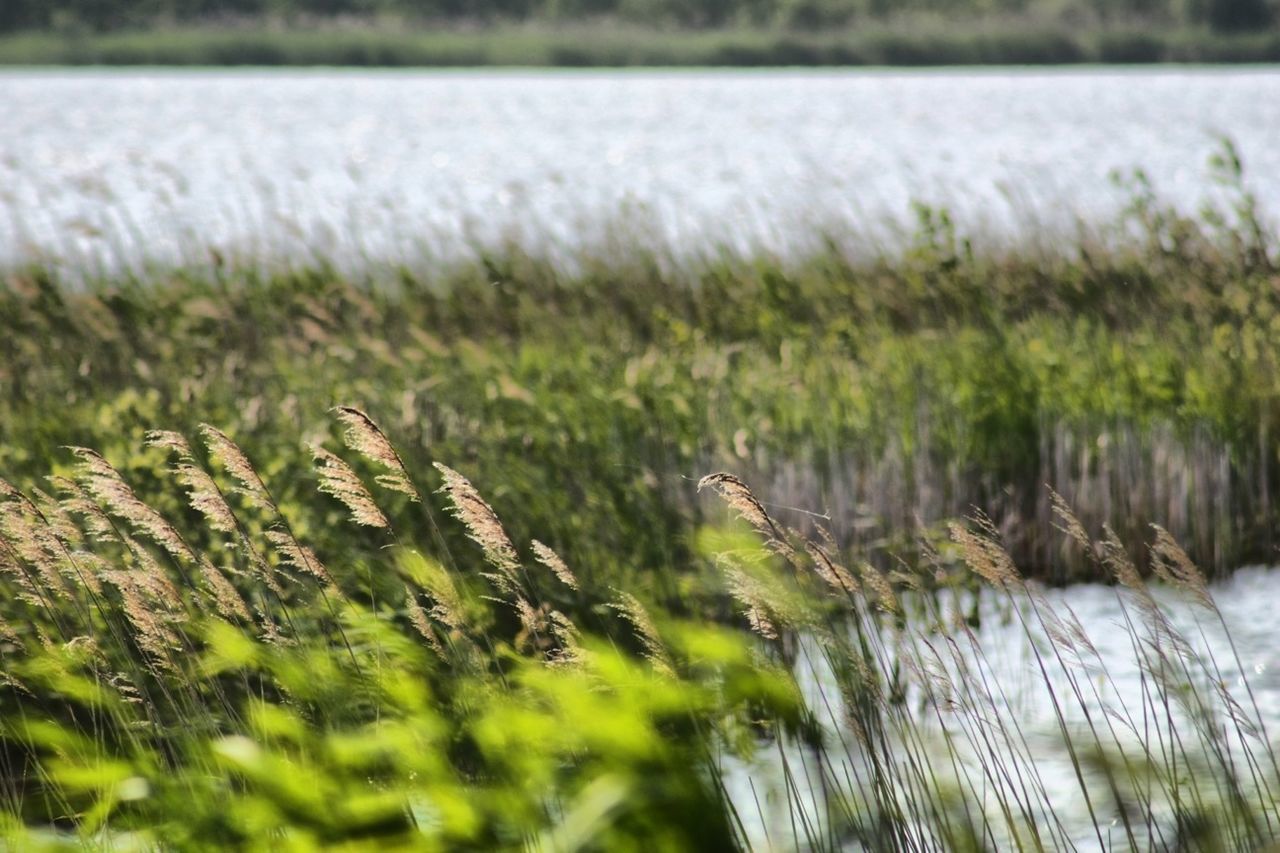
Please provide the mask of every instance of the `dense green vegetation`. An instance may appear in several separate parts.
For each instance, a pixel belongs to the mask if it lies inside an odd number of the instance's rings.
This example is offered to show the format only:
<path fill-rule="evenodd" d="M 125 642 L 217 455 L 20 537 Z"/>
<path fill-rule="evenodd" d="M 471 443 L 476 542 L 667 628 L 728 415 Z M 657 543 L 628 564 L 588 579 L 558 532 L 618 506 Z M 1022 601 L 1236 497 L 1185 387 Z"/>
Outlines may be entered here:
<path fill-rule="evenodd" d="M 781 25 L 794 28 L 827 27 L 930 14 L 948 19 L 1016 17 L 1044 22 L 1058 20 L 1079 26 L 1114 22 L 1163 26 L 1206 26 L 1221 31 L 1259 30 L 1274 24 L 1276 8 L 1271 0 L 1053 0 L 826 0 L 479 0 L 220 0 L 8 0 L 0 10 L 0 30 L 43 29 L 80 25 L 100 29 L 137 28 L 163 23 L 276 17 L 285 20 L 392 16 L 423 21 L 549 20 L 558 22 L 610 17 L 654 26 L 705 27 Z"/>
<path fill-rule="evenodd" d="M 917 236 L 905 250 L 878 257 L 844 250 L 837 234 L 805 257 L 788 259 L 720 253 L 682 263 L 625 243 L 625 230 L 598 251 L 583 249 L 572 265 L 509 246 L 454 265 L 353 279 L 322 267 L 267 273 L 231 264 L 115 275 L 103 281 L 61 283 L 50 268 L 10 274 L 0 304 L 1 470 L 21 485 L 34 484 L 64 444 L 125 452 L 156 424 L 186 431 L 210 421 L 237 435 L 252 456 L 279 460 L 303 494 L 309 489 L 298 441 L 322 428 L 326 409 L 337 402 L 358 403 L 389 429 L 418 468 L 436 459 L 469 460 L 479 482 L 499 482 L 523 508 L 520 532 L 595 551 L 572 554 L 580 565 L 604 564 L 618 542 L 651 565 L 683 560 L 694 509 L 688 476 L 730 466 L 789 505 L 830 509 L 837 532 L 880 543 L 888 532 L 941 521 L 980 505 L 1012 532 L 1014 555 L 1034 573 L 1064 578 L 1076 561 L 1058 559 L 1043 484 L 1054 483 L 1091 525 L 1110 521 L 1134 544 L 1150 520 L 1165 524 L 1213 572 L 1271 556 L 1278 465 L 1276 248 L 1228 148 L 1215 165 L 1230 203 L 1190 220 L 1163 206 L 1139 179 L 1126 220 L 1062 250 L 974 248 L 945 212 L 921 207 Z M 568 469 L 577 469 L 573 498 L 553 499 Z"/>
<path fill-rule="evenodd" d="M 1162 206 L 1140 177 L 1125 221 L 1065 249 L 975 249 L 944 212 L 922 208 L 914 244 L 879 258 L 850 252 L 837 237 L 796 259 L 717 253 L 684 263 L 622 242 L 557 263 L 514 245 L 447 267 L 345 276 L 323 266 L 272 272 L 227 261 L 66 281 L 50 266 L 10 271 L 0 295 L 0 809 L 11 845 L 318 850 L 322 848 L 692 850 L 744 848 L 1030 850 L 1111 844 L 1206 850 L 1259 848 L 1280 829 L 1280 777 L 1272 740 L 1237 661 L 1197 652 L 1197 634 L 1174 626 L 1219 621 L 1205 573 L 1271 555 L 1279 483 L 1280 256 L 1229 146 L 1214 162 L 1229 201 L 1190 220 Z M 1114 581 L 1143 681 L 1141 696 L 1101 712 L 1110 673 L 1072 613 L 1056 610 L 1014 565 L 1033 576 Z M 1039 674 L 1027 686 L 996 683 L 977 643 L 979 585 L 1032 644 Z M 1052 730 L 1029 730 L 1008 704 L 1010 690 L 1053 690 Z M 1042 762 L 1052 754 L 1064 766 L 1077 818 Z M 1149 573 L 1181 595 L 1182 603 L 1151 592 Z"/>
<path fill-rule="evenodd" d="M 450 67 L 471 66 L 577 67 L 680 66 L 892 66 L 1181 62 L 1186 63 L 1267 63 L 1280 61 L 1280 33 L 1216 34 L 1201 31 L 1121 29 L 1073 31 L 1031 26 L 949 27 L 937 22 L 908 30 L 886 25 L 826 32 L 745 29 L 660 31 L 615 23 L 520 26 L 497 25 L 480 29 L 407 30 L 390 26 L 297 29 L 181 28 L 139 32 L 81 33 L 34 32 L 0 36 L 0 65 L 175 65 Z"/>
<path fill-rule="evenodd" d="M 1274 62 L 1280 60 L 1280 18 L 1274 0 L 998 0 L 914 0 L 887 4 L 878 0 L 491 0 L 481 3 L 444 0 L 115 0 L 7 0 L 0 8 L 0 64 L 242 64 L 430 66 L 453 65 L 840 65 L 1055 64 L 1085 62 Z"/>

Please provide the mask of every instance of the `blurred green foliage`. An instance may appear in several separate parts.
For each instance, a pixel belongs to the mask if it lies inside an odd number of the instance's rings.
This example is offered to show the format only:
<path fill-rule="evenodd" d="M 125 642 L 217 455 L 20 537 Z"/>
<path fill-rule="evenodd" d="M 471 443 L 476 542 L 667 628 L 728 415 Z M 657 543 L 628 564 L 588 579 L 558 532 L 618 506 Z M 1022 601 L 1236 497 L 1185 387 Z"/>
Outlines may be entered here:
<path fill-rule="evenodd" d="M 1188 3 L 1165 0 L 1078 0 L 1066 4 L 1039 0 L 912 0 L 890 3 L 880 0 L 479 0 L 235 0 L 145 0 L 139 3 L 116 0 L 8 0 L 0 10 L 0 30 L 80 25 L 101 29 L 145 26 L 166 22 L 213 20 L 250 16 L 370 17 L 381 14 L 428 20 L 575 20 L 604 17 L 689 27 L 785 24 L 799 28 L 832 26 L 922 12 L 953 18 L 1013 14 L 1048 20 L 1148 22 L 1166 26 L 1206 24 L 1223 31 L 1264 28 L 1274 20 L 1274 6 L 1266 0 L 1198 0 Z"/>

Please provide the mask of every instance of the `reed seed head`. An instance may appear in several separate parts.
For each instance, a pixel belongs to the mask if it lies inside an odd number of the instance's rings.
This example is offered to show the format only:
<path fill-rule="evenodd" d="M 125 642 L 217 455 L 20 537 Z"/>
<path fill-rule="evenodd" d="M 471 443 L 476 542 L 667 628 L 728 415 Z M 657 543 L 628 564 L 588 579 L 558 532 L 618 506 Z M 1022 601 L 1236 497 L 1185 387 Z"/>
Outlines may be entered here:
<path fill-rule="evenodd" d="M 320 479 L 320 491 L 333 497 L 347 507 L 354 523 L 375 528 L 389 528 L 390 524 L 359 477 L 351 467 L 339 457 L 318 445 L 312 445 L 310 449 L 317 463 L 316 469 Z"/>

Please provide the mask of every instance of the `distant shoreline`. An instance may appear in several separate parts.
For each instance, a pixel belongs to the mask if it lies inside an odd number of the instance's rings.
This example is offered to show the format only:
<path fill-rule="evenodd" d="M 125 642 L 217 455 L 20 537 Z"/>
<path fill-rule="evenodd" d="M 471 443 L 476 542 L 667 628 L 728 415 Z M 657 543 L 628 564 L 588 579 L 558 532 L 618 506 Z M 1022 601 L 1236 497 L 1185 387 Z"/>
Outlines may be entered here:
<path fill-rule="evenodd" d="M 809 67 L 1145 64 L 1255 64 L 1280 62 L 1280 31 L 1230 36 L 1195 30 L 1161 31 L 1075 31 L 1043 29 L 919 31 L 865 29 L 812 33 L 777 30 L 662 31 L 604 24 L 555 28 L 500 27 L 478 30 L 396 30 L 376 27 L 293 30 L 206 27 L 113 33 L 19 33 L 0 36 L 0 66 L 334 66 L 357 67 Z"/>

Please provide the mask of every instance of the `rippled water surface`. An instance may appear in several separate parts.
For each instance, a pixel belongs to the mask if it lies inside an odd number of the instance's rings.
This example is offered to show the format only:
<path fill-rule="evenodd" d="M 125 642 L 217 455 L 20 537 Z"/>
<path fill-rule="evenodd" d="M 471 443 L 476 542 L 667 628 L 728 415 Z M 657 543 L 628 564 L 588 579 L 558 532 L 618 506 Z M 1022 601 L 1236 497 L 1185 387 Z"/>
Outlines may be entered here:
<path fill-rule="evenodd" d="M 1113 169 L 1145 168 L 1162 194 L 1190 208 L 1213 188 L 1205 163 L 1221 134 L 1237 141 L 1253 185 L 1274 210 L 1280 194 L 1280 73 L 1274 70 L 1180 70 L 537 73 L 511 72 L 18 71 L 0 73 L 0 263 L 47 255 L 64 260 L 170 258 L 207 249 L 302 257 L 317 250 L 345 261 L 410 259 L 509 234 L 564 244 L 598 236 L 604 222 L 639 216 L 659 238 L 689 245 L 715 238 L 786 246 L 803 239 L 811 224 L 853 221 L 864 231 L 882 235 L 907 218 L 911 198 L 952 205 L 966 224 L 1002 233 L 1043 219 L 1061 224 L 1077 213 L 1093 219 L 1113 211 L 1121 196 L 1107 178 Z"/>
<path fill-rule="evenodd" d="M 1097 849 L 1097 837 L 1052 705 L 1056 698 L 1077 749 L 1088 749 L 1090 724 L 1098 727 L 1106 744 L 1124 743 L 1130 758 L 1143 754 L 1139 742 L 1161 744 L 1164 711 L 1150 672 L 1139 666 L 1134 637 L 1147 644 L 1151 638 L 1133 594 L 1114 587 L 1082 584 L 1044 592 L 1042 614 L 1055 613 L 1063 622 L 1075 618 L 1087 642 L 1049 643 L 1035 613 L 1020 594 L 1011 600 L 987 590 L 982 595 L 974 646 L 961 636 L 957 646 L 967 663 L 965 676 L 948 657 L 949 645 L 935 634 L 919 632 L 919 621 L 889 644 L 897 650 L 912 648 L 919 664 L 932 673 L 945 673 L 953 699 L 960 704 L 974 701 L 963 696 L 965 679 L 973 681 L 979 696 L 989 690 L 993 702 L 980 708 L 983 715 L 1026 738 L 1034 770 L 1066 838 L 1080 850 Z M 1280 736 L 1280 625 L 1274 616 L 1280 600 L 1280 569 L 1245 568 L 1209 588 L 1222 620 L 1183 593 L 1156 586 L 1151 590 L 1171 625 L 1186 641 L 1186 657 L 1177 656 L 1166 638 L 1162 645 L 1173 667 L 1186 662 L 1200 696 L 1212 704 L 1220 687 L 1237 699 L 1239 716 L 1258 731 L 1248 742 L 1263 756 L 1262 741 L 1275 744 Z M 817 820 L 824 797 L 812 759 L 793 749 L 787 753 L 799 793 L 789 796 L 781 778 L 780 753 L 762 753 L 752 765 L 728 764 L 727 786 L 752 835 L 763 844 L 770 830 L 786 839 L 796 796 L 810 819 Z M 945 775 L 951 753 L 943 743 L 942 726 L 970 778 L 982 779 L 982 759 L 967 744 L 963 714 L 945 709 L 937 718 L 911 692 L 905 705 L 920 716 L 922 736 Z M 815 641 L 797 655 L 808 704 L 820 716 L 839 704 L 840 693 Z M 832 778 L 866 778 L 844 769 L 863 755 L 856 736 L 830 715 L 825 722 L 833 764 Z M 1104 790 L 1100 821 L 1107 849 L 1128 849 L 1123 829 L 1106 807 L 1103 777 L 1086 772 L 1095 795 Z M 1168 712 L 1184 733 L 1194 732 L 1184 708 L 1173 698 Z M 1225 748 L 1237 751 L 1233 725 L 1216 705 Z M 1072 697 L 1075 688 L 1081 689 L 1090 717 Z M 1017 616 L 1018 611 L 1030 622 L 1034 645 Z M 983 796 L 994 814 L 993 792 L 983 785 Z M 1046 814 L 1036 816 L 1042 832 L 1049 825 Z M 1139 624 L 1136 634 L 1126 626 L 1126 619 Z"/>

